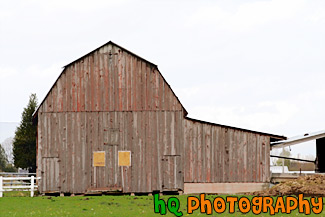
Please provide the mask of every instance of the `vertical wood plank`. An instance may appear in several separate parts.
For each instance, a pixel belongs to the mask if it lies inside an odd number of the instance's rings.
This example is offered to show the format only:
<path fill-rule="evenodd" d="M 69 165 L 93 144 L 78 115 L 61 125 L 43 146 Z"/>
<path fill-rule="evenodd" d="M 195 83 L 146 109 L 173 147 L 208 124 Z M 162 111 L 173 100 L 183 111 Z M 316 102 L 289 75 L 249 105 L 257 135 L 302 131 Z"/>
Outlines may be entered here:
<path fill-rule="evenodd" d="M 84 60 L 83 64 L 84 76 L 84 95 L 85 93 L 84 101 L 85 99 L 84 107 L 84 111 L 91 111 L 91 101 L 90 103 L 91 97 L 91 85 L 90 74 L 89 57 L 85 57 Z"/>

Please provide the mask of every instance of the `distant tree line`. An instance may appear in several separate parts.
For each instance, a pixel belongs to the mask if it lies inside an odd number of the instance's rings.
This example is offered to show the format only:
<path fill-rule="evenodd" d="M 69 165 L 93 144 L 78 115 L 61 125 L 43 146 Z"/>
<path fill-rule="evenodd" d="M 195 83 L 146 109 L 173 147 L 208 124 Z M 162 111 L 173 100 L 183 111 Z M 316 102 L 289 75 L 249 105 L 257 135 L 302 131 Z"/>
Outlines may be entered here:
<path fill-rule="evenodd" d="M 8 158 L 6 154 L 4 149 L 0 143 L 0 171 L 3 172 L 16 172 L 17 170 L 13 165 L 8 162 Z"/>
<path fill-rule="evenodd" d="M 315 171 L 315 165 L 316 164 L 312 163 L 297 161 L 291 161 L 289 169 L 291 171 Z"/>
<path fill-rule="evenodd" d="M 289 171 L 315 171 L 315 164 L 313 163 L 299 161 L 286 159 L 277 158 L 277 159 L 273 161 L 273 164 L 277 166 L 282 166 L 284 162 L 284 166 L 287 166 Z M 289 149 L 285 148 L 281 151 L 280 156 L 287 157 L 291 157 L 291 154 Z M 308 156 L 306 157 L 310 160 L 314 160 L 315 157 L 313 156 Z M 298 154 L 297 158 L 300 159 L 300 157 Z"/>

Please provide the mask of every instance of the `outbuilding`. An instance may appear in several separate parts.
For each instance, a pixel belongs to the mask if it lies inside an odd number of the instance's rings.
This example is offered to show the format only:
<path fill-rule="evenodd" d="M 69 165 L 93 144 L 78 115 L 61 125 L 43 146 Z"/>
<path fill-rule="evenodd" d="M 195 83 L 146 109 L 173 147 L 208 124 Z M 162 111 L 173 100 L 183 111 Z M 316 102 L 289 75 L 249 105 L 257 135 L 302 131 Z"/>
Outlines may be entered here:
<path fill-rule="evenodd" d="M 145 193 L 175 191 L 190 193 L 207 192 L 230 192 L 238 190 L 260 190 L 270 179 L 270 142 L 287 139 L 282 136 L 206 122 L 187 117 L 187 112 L 160 72 L 157 66 L 112 42 L 108 42 L 102 46 L 66 65 L 33 116 L 37 122 L 37 173 L 41 178 L 39 189 L 41 193 L 77 193 L 119 191 L 125 193 Z"/>

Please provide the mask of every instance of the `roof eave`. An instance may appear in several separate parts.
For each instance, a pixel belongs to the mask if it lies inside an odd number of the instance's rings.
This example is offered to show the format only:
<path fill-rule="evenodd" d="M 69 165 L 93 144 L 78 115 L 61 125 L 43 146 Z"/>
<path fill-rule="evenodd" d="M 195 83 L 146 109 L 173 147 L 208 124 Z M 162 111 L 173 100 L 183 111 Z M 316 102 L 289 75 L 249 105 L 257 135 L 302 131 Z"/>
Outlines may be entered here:
<path fill-rule="evenodd" d="M 188 120 L 194 121 L 195 122 L 199 122 L 201 123 L 213 125 L 222 127 L 229 128 L 237 130 L 239 130 L 247 132 L 260 134 L 265 135 L 278 140 L 283 140 L 287 139 L 287 137 L 279 135 L 272 134 L 256 131 L 251 130 L 247 129 L 241 128 L 230 126 L 214 123 L 200 120 L 188 117 L 184 117 Z"/>
<path fill-rule="evenodd" d="M 318 139 L 323 138 L 325 138 L 325 130 L 323 131 L 322 131 L 311 133 L 307 133 L 301 136 L 294 137 L 292 138 L 288 138 L 288 139 L 275 142 L 272 142 L 271 144 L 272 148 L 283 148 L 285 147 L 294 145 L 309 141 Z"/>

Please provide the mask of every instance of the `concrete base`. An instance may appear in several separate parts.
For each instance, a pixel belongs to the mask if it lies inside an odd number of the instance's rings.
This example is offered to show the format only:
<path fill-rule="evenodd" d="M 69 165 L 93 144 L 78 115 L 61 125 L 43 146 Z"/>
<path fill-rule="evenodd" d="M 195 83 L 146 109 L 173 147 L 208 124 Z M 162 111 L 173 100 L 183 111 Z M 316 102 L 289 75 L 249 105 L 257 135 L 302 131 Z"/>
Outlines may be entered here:
<path fill-rule="evenodd" d="M 268 188 L 269 188 L 269 183 L 184 183 L 184 194 L 203 193 L 209 193 L 228 194 L 232 194 L 249 192 L 260 191 L 264 190 Z"/>

